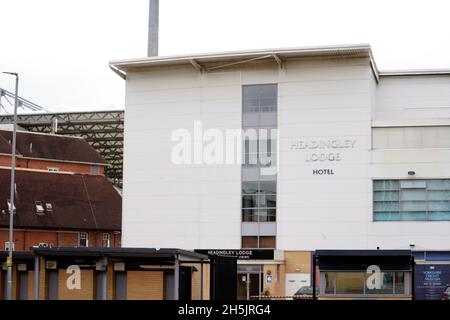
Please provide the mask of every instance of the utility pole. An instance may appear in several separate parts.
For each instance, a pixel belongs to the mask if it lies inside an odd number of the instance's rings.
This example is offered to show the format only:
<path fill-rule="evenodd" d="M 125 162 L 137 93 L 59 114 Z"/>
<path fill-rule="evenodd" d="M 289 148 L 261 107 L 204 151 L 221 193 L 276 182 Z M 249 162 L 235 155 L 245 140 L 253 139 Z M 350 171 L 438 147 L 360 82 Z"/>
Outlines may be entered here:
<path fill-rule="evenodd" d="M 10 196 L 9 203 L 10 201 L 9 214 L 10 212 L 9 221 L 9 239 L 7 265 L 7 281 L 6 300 L 12 300 L 12 278 L 13 256 L 13 227 L 14 205 L 15 183 L 15 176 L 16 154 L 16 139 L 17 119 L 18 97 L 18 91 L 19 77 L 18 73 L 10 72 L 2 72 L 16 77 L 15 86 L 15 98 L 14 107 L 13 128 L 12 147 L 11 170 L 11 175 Z"/>

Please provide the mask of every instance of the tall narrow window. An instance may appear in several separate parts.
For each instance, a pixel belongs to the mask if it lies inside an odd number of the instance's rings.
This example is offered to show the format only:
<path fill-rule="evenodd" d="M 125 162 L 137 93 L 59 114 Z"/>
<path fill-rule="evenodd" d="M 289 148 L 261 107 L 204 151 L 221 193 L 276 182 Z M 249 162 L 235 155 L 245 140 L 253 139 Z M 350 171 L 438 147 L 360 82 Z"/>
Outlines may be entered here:
<path fill-rule="evenodd" d="M 86 232 L 80 232 L 79 235 L 79 247 L 88 247 L 88 233 Z"/>
<path fill-rule="evenodd" d="M 111 247 L 110 246 L 110 234 L 108 233 L 103 233 L 102 240 L 102 247 L 107 248 Z"/>
<path fill-rule="evenodd" d="M 275 161 L 277 154 L 277 84 L 262 84 L 260 85 L 245 85 L 242 89 L 242 125 L 244 133 L 242 144 L 243 150 L 241 197 L 242 223 L 254 222 L 258 224 L 258 231 L 261 223 L 276 222 L 276 200 L 277 178 L 276 170 L 270 170 L 276 167 Z M 275 230 L 264 237 L 253 231 L 242 231 L 242 248 L 274 248 L 276 232 Z"/>

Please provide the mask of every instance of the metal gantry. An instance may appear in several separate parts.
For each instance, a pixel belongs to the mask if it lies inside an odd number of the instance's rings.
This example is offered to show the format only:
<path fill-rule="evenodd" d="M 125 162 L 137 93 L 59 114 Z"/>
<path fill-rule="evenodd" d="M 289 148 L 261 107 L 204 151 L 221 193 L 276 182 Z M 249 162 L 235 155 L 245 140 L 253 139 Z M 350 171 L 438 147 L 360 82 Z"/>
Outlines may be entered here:
<path fill-rule="evenodd" d="M 96 149 L 105 159 L 110 164 L 106 171 L 107 177 L 116 185 L 121 187 L 122 183 L 123 161 L 124 112 L 123 110 L 115 110 L 80 112 L 49 112 L 45 109 L 27 100 L 20 98 L 18 103 L 26 110 L 35 111 L 36 113 L 17 114 L 17 125 L 26 130 L 34 132 L 51 133 L 55 133 L 60 135 L 77 136 L 82 137 Z M 9 124 L 13 122 L 12 114 L 0 114 L 0 124 Z M 0 88 L 0 105 L 3 97 L 8 102 L 8 91 Z M 0 113 L 8 112 L 6 106 L 2 104 Z"/>

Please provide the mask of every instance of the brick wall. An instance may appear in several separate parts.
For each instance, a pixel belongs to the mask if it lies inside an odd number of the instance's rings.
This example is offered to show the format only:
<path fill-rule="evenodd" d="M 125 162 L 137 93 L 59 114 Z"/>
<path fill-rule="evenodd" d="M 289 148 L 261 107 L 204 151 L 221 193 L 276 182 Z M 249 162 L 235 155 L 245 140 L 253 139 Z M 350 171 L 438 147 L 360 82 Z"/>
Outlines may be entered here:
<path fill-rule="evenodd" d="M 280 296 L 285 295 L 285 265 L 275 264 L 268 265 L 264 265 L 263 271 L 264 271 L 263 278 L 264 276 L 262 292 L 266 290 L 270 291 L 270 295 L 276 296 Z M 269 271 L 272 277 L 272 282 L 270 283 L 267 282 L 267 277 Z"/>
<path fill-rule="evenodd" d="M 62 172 L 70 172 L 84 174 L 91 174 L 91 165 L 89 164 L 70 163 L 66 162 L 41 160 L 30 159 L 16 158 L 16 168 L 24 168 L 40 170 L 48 171 L 48 168 L 58 168 Z M 11 156 L 7 155 L 0 155 L 0 166 L 7 167 L 11 167 Z M 104 166 L 99 166 L 99 174 L 104 176 Z"/>
<path fill-rule="evenodd" d="M 164 275 L 162 271 L 127 271 L 127 300 L 160 300 L 164 299 Z"/>
<path fill-rule="evenodd" d="M 78 246 L 79 231 L 59 231 L 37 230 L 14 230 L 14 233 L 15 251 L 28 251 L 32 246 L 36 246 L 40 243 L 47 243 L 51 246 L 56 247 L 74 247 Z M 103 233 L 106 232 L 110 234 L 110 247 L 121 247 L 120 239 L 121 235 L 111 231 L 88 231 L 89 247 L 102 247 L 102 241 Z M 0 229 L 0 251 L 4 250 L 5 244 L 8 240 L 9 235 L 7 229 Z"/>

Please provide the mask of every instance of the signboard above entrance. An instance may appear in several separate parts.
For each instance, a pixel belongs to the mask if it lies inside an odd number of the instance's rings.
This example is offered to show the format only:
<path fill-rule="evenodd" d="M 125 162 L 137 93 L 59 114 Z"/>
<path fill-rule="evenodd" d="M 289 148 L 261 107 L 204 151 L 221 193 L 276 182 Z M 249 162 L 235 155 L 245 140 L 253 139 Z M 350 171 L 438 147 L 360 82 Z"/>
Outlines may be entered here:
<path fill-rule="evenodd" d="M 196 249 L 195 252 L 198 253 L 208 255 L 232 256 L 234 256 L 239 259 L 248 260 L 274 260 L 274 249 Z"/>

